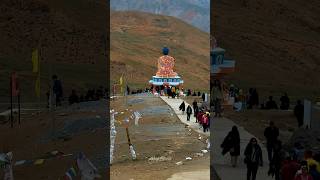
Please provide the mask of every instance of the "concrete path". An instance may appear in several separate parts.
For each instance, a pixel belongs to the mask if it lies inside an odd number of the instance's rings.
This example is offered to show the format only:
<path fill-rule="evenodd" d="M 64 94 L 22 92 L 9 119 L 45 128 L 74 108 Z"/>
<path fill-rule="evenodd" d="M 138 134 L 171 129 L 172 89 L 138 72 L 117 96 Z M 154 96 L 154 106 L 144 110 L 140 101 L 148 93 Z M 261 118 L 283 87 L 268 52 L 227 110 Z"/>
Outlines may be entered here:
<path fill-rule="evenodd" d="M 238 166 L 235 168 L 231 167 L 230 162 L 230 157 L 229 153 L 224 156 L 221 155 L 222 150 L 220 146 L 222 142 L 227 134 L 231 129 L 236 124 L 230 120 L 225 118 L 214 118 L 213 120 L 211 129 L 213 138 L 213 144 L 212 146 L 213 150 L 211 156 L 211 163 L 222 180 L 246 180 L 246 166 L 244 163 L 244 151 L 246 146 L 250 139 L 254 136 L 246 131 L 244 128 L 237 125 L 240 134 L 241 144 L 241 149 L 240 156 L 238 160 Z M 263 152 L 263 160 L 264 162 L 263 167 L 259 167 L 257 176 L 256 180 L 271 180 L 272 178 L 267 175 L 269 169 L 269 165 L 266 148 L 263 146 L 260 140 L 258 140 Z"/>
<path fill-rule="evenodd" d="M 187 125 L 192 129 L 197 132 L 203 135 L 210 136 L 210 132 L 208 131 L 204 133 L 203 130 L 202 126 L 199 125 L 199 123 L 196 123 L 196 120 L 193 114 L 191 115 L 190 120 L 191 121 L 187 121 L 187 116 L 186 111 L 183 115 L 182 113 L 183 112 L 179 110 L 179 107 L 183 101 L 183 99 L 175 99 L 169 98 L 165 96 L 160 96 L 160 98 L 170 106 L 181 121 L 183 123 Z M 185 101 L 186 108 L 187 108 L 189 104 Z M 192 108 L 192 105 L 191 106 Z"/>
<path fill-rule="evenodd" d="M 166 180 L 209 180 L 210 178 L 210 170 L 208 169 L 209 170 L 193 171 L 187 172 L 177 173 L 173 175 L 168 179 Z"/>

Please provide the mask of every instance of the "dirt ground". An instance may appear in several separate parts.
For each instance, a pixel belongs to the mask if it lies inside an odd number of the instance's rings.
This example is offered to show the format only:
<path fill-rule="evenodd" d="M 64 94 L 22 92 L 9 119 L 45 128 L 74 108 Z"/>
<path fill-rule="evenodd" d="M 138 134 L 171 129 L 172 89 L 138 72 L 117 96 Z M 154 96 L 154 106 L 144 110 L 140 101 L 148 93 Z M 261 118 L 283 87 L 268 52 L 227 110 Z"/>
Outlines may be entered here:
<path fill-rule="evenodd" d="M 75 159 L 78 152 L 83 152 L 99 170 L 100 175 L 105 179 L 105 169 L 107 161 L 106 158 L 106 121 L 103 117 L 105 111 L 104 107 L 105 101 L 99 102 L 89 102 L 78 105 L 58 108 L 52 115 L 47 112 L 43 112 L 39 115 L 33 112 L 29 112 L 22 114 L 21 125 L 16 124 L 11 130 L 9 123 L 0 125 L 0 147 L 2 152 L 13 151 L 13 161 L 24 160 L 33 160 L 45 157 L 47 153 L 56 150 L 63 152 L 65 154 L 74 154 L 70 156 L 45 160 L 42 165 L 26 164 L 13 167 L 14 178 L 18 180 L 35 179 L 52 179 L 56 180 L 64 175 L 69 168 L 76 167 L 76 163 Z M 53 124 L 52 117 L 55 117 L 55 132 L 53 136 L 52 131 Z M 2 171 L 0 171 L 0 177 L 3 177 Z"/>
<path fill-rule="evenodd" d="M 210 157 L 209 152 L 201 155 L 197 154 L 206 148 L 205 142 L 206 137 L 202 137 L 202 141 L 198 140 L 198 133 L 190 131 L 180 121 L 171 109 L 160 98 L 148 96 L 134 96 L 128 98 L 126 108 L 124 99 L 118 99 L 111 102 L 111 107 L 121 114 L 115 116 L 116 121 L 123 121 L 124 118 L 131 115 L 131 110 L 140 112 L 143 116 L 139 121 L 139 126 L 135 126 L 133 122 L 130 122 L 129 129 L 131 141 L 137 154 L 137 160 L 132 160 L 129 153 L 125 128 L 116 122 L 116 129 L 117 131 L 114 161 L 110 169 L 110 175 L 112 180 L 121 180 L 126 179 L 143 180 L 158 179 L 160 180 L 169 178 L 174 174 L 179 172 L 200 171 L 205 169 L 209 169 Z M 167 161 L 155 160 L 148 160 L 152 157 L 157 158 L 161 158 Z M 183 165 L 175 165 L 182 160 Z M 193 160 L 186 160 L 186 157 L 191 157 Z"/>
<path fill-rule="evenodd" d="M 245 128 L 249 132 L 257 137 L 264 142 L 265 141 L 264 132 L 265 128 L 268 126 L 271 119 L 280 130 L 280 139 L 285 143 L 287 143 L 293 133 L 297 128 L 298 124 L 292 110 L 285 111 L 279 110 L 262 110 L 258 109 L 246 110 L 243 112 L 237 112 L 231 109 L 227 109 L 224 113 L 226 117 L 233 121 L 237 124 Z"/>

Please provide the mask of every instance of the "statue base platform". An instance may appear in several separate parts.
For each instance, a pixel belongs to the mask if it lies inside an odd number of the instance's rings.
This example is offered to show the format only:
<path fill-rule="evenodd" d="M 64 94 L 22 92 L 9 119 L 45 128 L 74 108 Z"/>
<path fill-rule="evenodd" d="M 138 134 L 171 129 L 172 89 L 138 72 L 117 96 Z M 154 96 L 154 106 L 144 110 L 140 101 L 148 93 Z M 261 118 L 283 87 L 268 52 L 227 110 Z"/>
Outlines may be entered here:
<path fill-rule="evenodd" d="M 149 81 L 149 83 L 155 86 L 163 86 L 161 85 L 166 86 L 166 85 L 169 86 L 178 86 L 182 85 L 184 81 L 182 80 L 180 76 L 170 77 L 164 77 L 154 76 L 153 75 L 152 80 Z"/>

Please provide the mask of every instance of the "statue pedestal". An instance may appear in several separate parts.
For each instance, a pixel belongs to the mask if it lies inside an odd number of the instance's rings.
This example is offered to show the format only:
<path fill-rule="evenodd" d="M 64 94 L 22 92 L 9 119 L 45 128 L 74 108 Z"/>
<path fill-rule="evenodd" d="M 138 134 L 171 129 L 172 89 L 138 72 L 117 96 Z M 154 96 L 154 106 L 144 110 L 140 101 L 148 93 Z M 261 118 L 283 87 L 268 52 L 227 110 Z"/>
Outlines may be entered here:
<path fill-rule="evenodd" d="M 173 86 L 179 86 L 183 84 L 183 81 L 180 76 L 170 77 L 164 77 L 154 76 L 153 75 L 152 80 L 149 81 L 149 83 L 155 86 L 163 86 L 161 85 L 166 86 L 164 85 Z"/>

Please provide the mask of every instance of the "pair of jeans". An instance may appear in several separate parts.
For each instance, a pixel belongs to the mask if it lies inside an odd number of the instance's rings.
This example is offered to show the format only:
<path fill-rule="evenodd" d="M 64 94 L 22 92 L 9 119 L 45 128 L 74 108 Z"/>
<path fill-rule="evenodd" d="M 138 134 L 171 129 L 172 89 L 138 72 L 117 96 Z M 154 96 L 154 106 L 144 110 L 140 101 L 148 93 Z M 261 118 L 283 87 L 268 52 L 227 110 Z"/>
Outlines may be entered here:
<path fill-rule="evenodd" d="M 256 162 L 248 162 L 247 165 L 247 180 L 256 180 L 256 176 L 258 169 L 259 164 Z"/>
<path fill-rule="evenodd" d="M 273 157 L 274 151 L 274 144 L 270 142 L 267 142 L 267 145 L 268 159 L 270 163 Z"/>
<path fill-rule="evenodd" d="M 190 121 L 190 115 L 192 114 L 187 113 L 187 121 Z"/>

